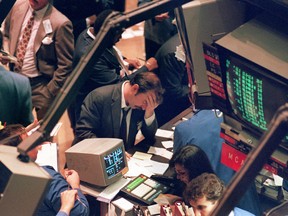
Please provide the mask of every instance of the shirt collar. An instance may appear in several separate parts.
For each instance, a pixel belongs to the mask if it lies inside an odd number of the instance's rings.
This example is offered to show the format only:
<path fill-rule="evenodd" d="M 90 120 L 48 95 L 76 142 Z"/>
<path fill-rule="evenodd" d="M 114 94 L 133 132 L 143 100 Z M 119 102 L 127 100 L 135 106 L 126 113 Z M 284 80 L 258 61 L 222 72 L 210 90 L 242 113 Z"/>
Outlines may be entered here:
<path fill-rule="evenodd" d="M 41 9 L 36 11 L 34 10 L 33 9 L 29 4 L 29 9 L 32 15 L 33 11 L 34 11 L 36 16 L 39 17 L 43 17 L 45 13 L 48 8 L 49 4 L 48 4 L 43 8 Z"/>
<path fill-rule="evenodd" d="M 124 81 L 122 84 L 121 91 L 121 109 L 128 107 L 127 108 L 129 107 L 126 105 L 124 94 L 124 87 L 125 83 L 129 82 L 128 81 Z"/>
<path fill-rule="evenodd" d="M 87 30 L 87 34 L 94 40 L 95 38 L 94 34 L 91 33 L 90 29 L 94 28 L 93 27 L 89 27 Z"/>

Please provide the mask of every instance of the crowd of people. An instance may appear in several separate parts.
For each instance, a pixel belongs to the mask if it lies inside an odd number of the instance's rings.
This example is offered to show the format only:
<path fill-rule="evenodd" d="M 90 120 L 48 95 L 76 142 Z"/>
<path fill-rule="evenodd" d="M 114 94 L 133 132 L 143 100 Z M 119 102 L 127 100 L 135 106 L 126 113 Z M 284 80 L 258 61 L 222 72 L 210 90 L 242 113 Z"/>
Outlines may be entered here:
<path fill-rule="evenodd" d="M 117 4 L 111 0 L 94 1 L 34 0 L 17 0 L 1 26 L 0 39 L 0 47 L 2 51 L 0 55 L 0 97 L 1 101 L 0 112 L 0 120 L 4 126 L 0 131 L 0 144 L 5 139 L 5 145 L 16 146 L 27 137 L 32 124 L 43 119 L 68 77 L 92 44 L 100 30 L 106 18 L 116 13 L 115 9 Z M 89 68 L 90 72 L 88 78 L 78 92 L 68 108 L 69 119 L 75 136 L 72 146 L 86 138 L 120 138 L 124 140 L 125 150 L 133 149 L 137 132 L 142 131 L 143 136 L 153 144 L 157 128 L 191 105 L 188 97 L 189 91 L 185 63 L 185 55 L 175 54 L 176 50 L 181 50 L 181 44 L 177 32 L 177 28 L 172 21 L 174 17 L 173 12 L 167 12 L 145 21 L 145 40 L 146 62 L 141 66 L 139 60 L 125 58 L 115 45 L 121 38 L 122 32 L 117 32 L 108 43 L 101 56 Z M 175 171 L 175 187 L 174 195 L 179 197 L 192 207 L 195 215 L 205 216 L 210 214 L 222 195 L 225 187 L 213 167 L 204 150 L 195 145 L 188 145 L 175 151 L 168 165 Z M 55 215 L 59 216 L 72 215 L 92 215 L 87 197 L 80 191 L 80 178 L 77 171 L 66 169 L 59 173 L 49 166 L 42 167 L 53 178 L 36 215 Z M 35 162 L 39 146 L 28 152 L 30 159 Z M 86 18 L 92 15 L 96 16 L 95 23 L 87 25 Z M 241 209 L 241 215 L 252 215 Z M 138 1 L 139 6 L 151 1 Z M 36 116 L 31 113 L 34 108 Z M 127 68 L 122 68 L 123 63 Z"/>

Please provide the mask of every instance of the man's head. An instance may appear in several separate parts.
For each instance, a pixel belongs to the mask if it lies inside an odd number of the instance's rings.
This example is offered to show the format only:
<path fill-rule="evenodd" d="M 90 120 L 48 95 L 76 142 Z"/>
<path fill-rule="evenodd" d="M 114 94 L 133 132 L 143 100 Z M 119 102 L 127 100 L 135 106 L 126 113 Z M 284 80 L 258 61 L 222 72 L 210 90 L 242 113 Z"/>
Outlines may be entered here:
<path fill-rule="evenodd" d="M 192 206 L 196 216 L 208 216 L 213 210 L 217 204 L 219 199 L 222 197 L 225 187 L 223 183 L 215 174 L 208 173 L 204 173 L 199 176 L 191 180 L 191 181 L 187 186 L 184 192 L 184 196 L 187 202 L 189 202 L 191 206 Z"/>
<path fill-rule="evenodd" d="M 156 74 L 152 72 L 141 72 L 137 74 L 130 80 L 130 84 L 128 89 L 124 90 L 125 103 L 133 109 L 140 109 L 145 110 L 147 107 L 147 101 L 149 96 L 153 97 L 156 103 L 160 104 L 162 103 L 164 90 L 162 87 L 160 80 Z"/>
<path fill-rule="evenodd" d="M 20 124 L 13 124 L 5 126 L 3 129 L 0 130 L 0 144 L 17 147 L 22 141 L 28 137 L 28 135 L 24 126 Z M 27 153 L 28 155 L 32 161 L 35 161 L 37 157 L 38 150 L 41 149 L 41 146 L 37 147 L 39 146 L 36 147 Z"/>
<path fill-rule="evenodd" d="M 38 11 L 36 10 L 40 10 L 46 6 L 49 2 L 49 0 L 29 0 L 29 3 L 33 10 Z"/>

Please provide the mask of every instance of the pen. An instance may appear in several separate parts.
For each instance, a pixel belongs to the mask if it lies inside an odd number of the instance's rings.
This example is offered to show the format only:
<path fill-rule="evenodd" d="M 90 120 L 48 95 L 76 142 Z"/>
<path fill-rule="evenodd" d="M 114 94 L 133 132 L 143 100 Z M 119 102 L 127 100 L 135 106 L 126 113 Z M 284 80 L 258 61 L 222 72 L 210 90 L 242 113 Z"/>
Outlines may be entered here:
<path fill-rule="evenodd" d="M 85 208 L 88 208 L 86 204 L 79 198 L 78 193 L 77 191 L 76 199 L 80 202 L 78 203 L 82 204 Z M 72 189 L 68 183 L 68 187 L 67 190 L 68 190 Z"/>

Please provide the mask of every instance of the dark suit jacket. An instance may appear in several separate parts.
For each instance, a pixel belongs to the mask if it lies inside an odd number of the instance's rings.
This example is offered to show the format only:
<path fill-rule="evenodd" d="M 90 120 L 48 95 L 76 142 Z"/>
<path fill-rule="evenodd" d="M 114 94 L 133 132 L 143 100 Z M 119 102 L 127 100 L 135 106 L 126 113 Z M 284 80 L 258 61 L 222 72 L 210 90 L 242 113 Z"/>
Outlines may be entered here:
<path fill-rule="evenodd" d="M 117 83 L 121 80 L 120 73 L 121 68 L 117 60 L 112 51 L 112 48 L 106 48 L 103 53 L 91 68 L 91 72 L 88 79 L 78 93 L 86 95 L 90 92 L 96 88 L 106 85 Z M 79 62 L 81 57 L 86 53 L 88 48 L 90 47 L 93 42 L 93 38 L 92 38 L 87 34 L 88 29 L 85 29 L 78 38 L 75 49 L 73 60 L 74 69 Z"/>
<path fill-rule="evenodd" d="M 76 122 L 79 118 L 82 103 L 87 95 L 93 90 L 99 87 L 105 86 L 107 85 L 119 83 L 121 81 L 125 80 L 125 78 L 122 79 L 120 76 L 120 69 L 121 71 L 120 65 L 116 57 L 113 53 L 113 48 L 106 48 L 102 54 L 92 67 L 91 66 L 89 77 L 79 91 L 74 102 L 73 101 L 70 107 L 69 106 L 68 112 L 72 127 L 74 129 Z M 85 29 L 80 35 L 77 40 L 75 50 L 73 63 L 73 67 L 76 67 L 79 62 L 81 58 L 87 51 L 93 42 L 93 38 L 92 38 L 87 34 L 88 29 Z M 143 66 L 135 72 L 128 77 L 131 77 L 138 73 L 142 71 L 148 71 L 147 67 Z"/>
<path fill-rule="evenodd" d="M 96 0 L 98 1 L 92 0 L 54 0 L 53 2 L 53 6 L 59 10 L 61 12 L 69 19 L 70 19 L 73 25 L 74 39 L 75 37 L 75 41 L 81 33 L 87 26 L 86 22 L 86 18 L 93 15 L 97 15 L 101 12 L 107 9 L 111 9 L 114 4 L 114 0 L 100 0 L 102 1 Z"/>
<path fill-rule="evenodd" d="M 4 67 L 0 66 L 0 99 L 1 103 L 0 108 L 0 120 L 3 125 L 6 121 L 6 124 L 14 124 L 19 123 L 25 126 L 33 122 L 32 107 L 31 93 L 31 89 L 30 84 L 28 78 L 19 74 L 5 70 Z"/>
<path fill-rule="evenodd" d="M 117 83 L 119 84 L 105 86 L 96 89 L 90 93 L 88 95 L 85 99 L 83 104 L 81 108 L 81 113 L 80 118 L 76 125 L 76 139 L 74 140 L 74 144 L 84 139 L 89 138 L 93 138 L 97 137 L 102 138 L 120 138 L 120 129 L 121 107 L 121 89 L 122 83 Z M 129 129 L 128 140 L 125 147 L 127 151 L 134 146 L 135 138 L 139 128 L 146 139 L 153 139 L 155 135 L 158 126 L 156 118 L 151 125 L 147 126 L 144 119 L 144 110 L 139 110 L 133 109 L 131 114 L 130 125 Z"/>
<path fill-rule="evenodd" d="M 43 23 L 41 22 L 34 41 L 35 63 L 39 72 L 45 75 L 51 79 L 47 86 L 50 93 L 55 96 L 57 94 L 64 83 L 67 77 L 72 72 L 72 64 L 74 48 L 74 41 L 72 23 L 61 13 L 51 5 L 49 4 L 48 8 L 42 20 L 50 20 L 52 27 L 52 32 L 47 34 L 46 34 Z M 15 54 L 20 33 L 23 21 L 29 8 L 29 2 L 26 0 L 18 0 L 6 18 L 4 28 L 4 42 L 2 46 L 12 54 Z M 53 41 L 49 44 L 43 44 L 43 38 L 50 37 Z"/>

